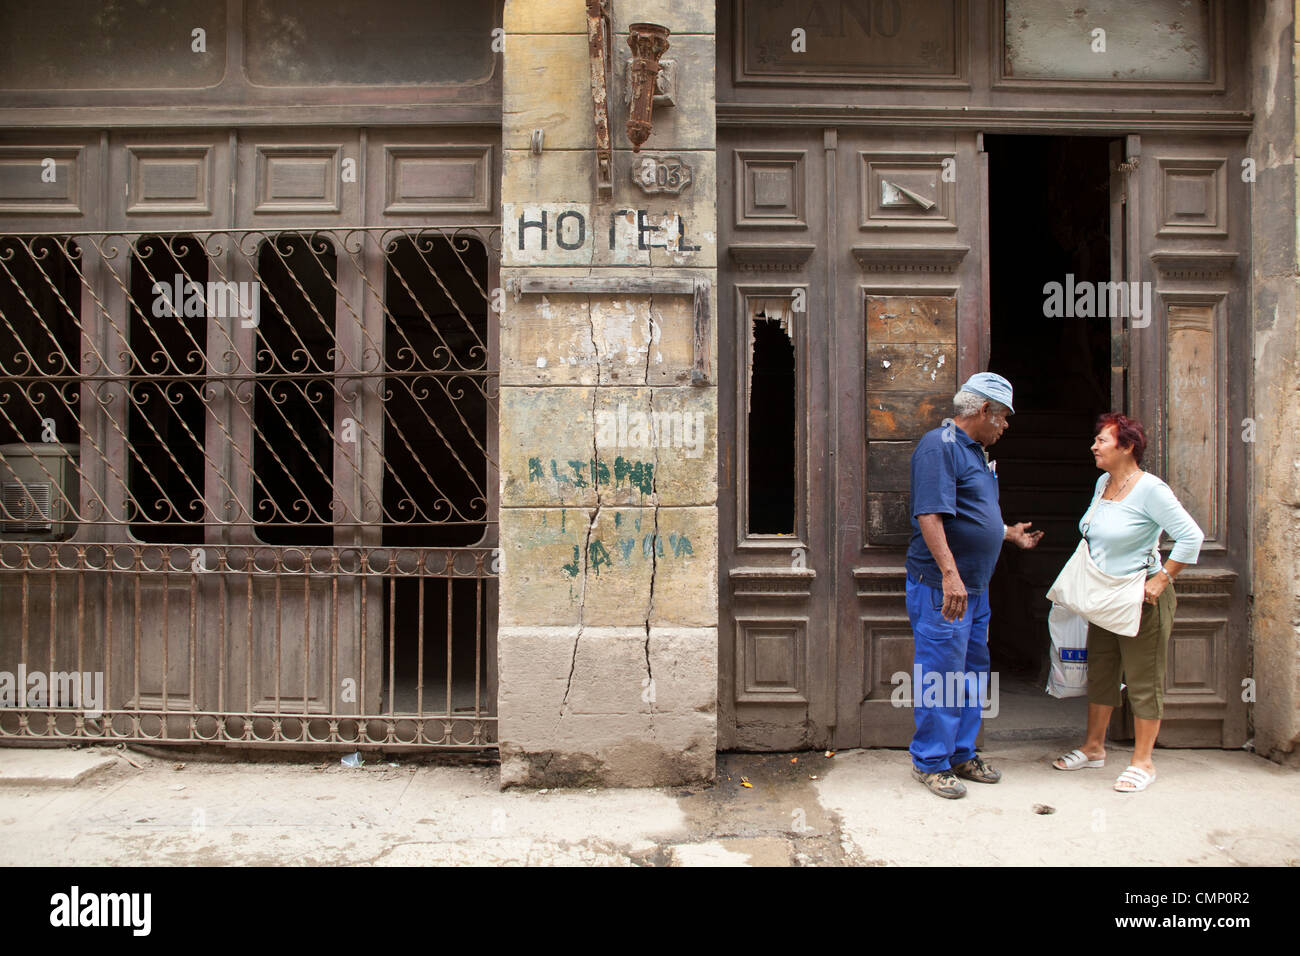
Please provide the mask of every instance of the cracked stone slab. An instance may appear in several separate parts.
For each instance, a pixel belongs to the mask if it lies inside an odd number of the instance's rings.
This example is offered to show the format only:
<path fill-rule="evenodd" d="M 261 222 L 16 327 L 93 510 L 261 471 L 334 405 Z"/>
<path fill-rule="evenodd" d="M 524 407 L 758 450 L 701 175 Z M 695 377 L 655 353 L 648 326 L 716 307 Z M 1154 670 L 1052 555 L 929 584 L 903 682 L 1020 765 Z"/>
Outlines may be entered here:
<path fill-rule="evenodd" d="M 674 846 L 668 850 L 669 865 L 680 867 L 741 867 L 764 866 L 791 867 L 791 844 L 785 840 L 773 838 L 738 838 Z"/>
<path fill-rule="evenodd" d="M 716 627 L 717 585 L 717 512 L 711 507 L 659 507 L 640 507 L 602 506 L 598 509 L 504 508 L 499 521 L 504 569 L 501 592 L 501 626 L 625 626 L 637 621 L 644 630 L 647 607 L 651 626 Z M 655 600 L 651 608 L 651 578 Z"/>
<path fill-rule="evenodd" d="M 693 364 L 694 298 L 685 294 L 650 294 L 604 295 L 555 292 L 523 295 L 517 303 L 509 297 L 500 320 L 502 385 L 689 385 Z"/>
<path fill-rule="evenodd" d="M 72 750 L 25 749 L 0 748 L 0 787 L 30 787 L 41 786 L 74 787 L 116 764 L 115 757 L 86 751 Z"/>

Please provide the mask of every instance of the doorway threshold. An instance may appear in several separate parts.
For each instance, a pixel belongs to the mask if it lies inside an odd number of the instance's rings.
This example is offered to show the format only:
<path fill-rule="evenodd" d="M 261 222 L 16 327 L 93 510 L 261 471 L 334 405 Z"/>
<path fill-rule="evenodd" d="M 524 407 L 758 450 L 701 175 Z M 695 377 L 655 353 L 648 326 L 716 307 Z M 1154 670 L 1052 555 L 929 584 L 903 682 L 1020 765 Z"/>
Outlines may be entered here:
<path fill-rule="evenodd" d="M 998 686 L 997 717 L 984 717 L 982 731 L 985 740 L 994 741 L 1055 739 L 1082 736 L 1086 729 L 1087 713 L 1087 696 L 1058 699 L 1047 694 L 1045 689 L 1046 679 L 1038 680 L 1019 675 L 1002 675 Z"/>

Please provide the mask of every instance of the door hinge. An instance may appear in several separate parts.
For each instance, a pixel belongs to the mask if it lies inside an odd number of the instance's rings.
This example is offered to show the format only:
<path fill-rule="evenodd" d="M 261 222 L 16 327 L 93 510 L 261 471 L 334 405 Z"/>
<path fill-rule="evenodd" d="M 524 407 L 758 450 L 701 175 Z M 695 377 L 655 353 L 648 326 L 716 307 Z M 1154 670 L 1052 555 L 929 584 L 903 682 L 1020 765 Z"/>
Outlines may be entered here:
<path fill-rule="evenodd" d="M 1128 368 L 1130 359 L 1129 338 L 1129 329 L 1123 329 L 1111 334 L 1111 357 L 1110 364 L 1112 369 L 1121 368 Z"/>

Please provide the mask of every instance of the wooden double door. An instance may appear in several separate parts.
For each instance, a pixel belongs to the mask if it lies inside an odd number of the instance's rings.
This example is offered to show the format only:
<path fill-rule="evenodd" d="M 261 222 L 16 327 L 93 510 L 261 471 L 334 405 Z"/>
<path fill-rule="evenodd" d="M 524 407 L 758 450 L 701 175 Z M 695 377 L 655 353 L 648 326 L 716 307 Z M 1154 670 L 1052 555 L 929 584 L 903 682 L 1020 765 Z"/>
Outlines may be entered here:
<path fill-rule="evenodd" d="M 1246 310 L 1249 203 L 1234 180 L 1245 142 L 1208 136 L 1012 136 L 968 130 L 792 126 L 719 130 L 720 326 L 720 498 L 719 747 L 756 750 L 907 745 L 913 723 L 899 675 L 911 672 L 912 637 L 904 602 L 904 557 L 910 533 L 909 460 L 918 438 L 951 414 L 951 396 L 971 373 L 990 368 L 1014 380 L 1017 411 L 1002 450 L 994 446 L 1006 520 L 1033 520 L 1052 544 L 1036 554 L 1004 553 L 994 577 L 993 669 L 1027 682 L 1040 678 L 1047 654 L 1045 590 L 1071 549 L 1097 473 L 1088 454 L 1096 412 L 1121 409 L 1146 421 L 1152 439 L 1144 465 L 1167 480 L 1207 534 L 1200 561 L 1178 582 L 1179 608 L 1170 650 L 1164 744 L 1239 746 L 1245 738 L 1246 449 L 1234 424 L 1247 417 L 1248 329 L 1229 318 Z"/>

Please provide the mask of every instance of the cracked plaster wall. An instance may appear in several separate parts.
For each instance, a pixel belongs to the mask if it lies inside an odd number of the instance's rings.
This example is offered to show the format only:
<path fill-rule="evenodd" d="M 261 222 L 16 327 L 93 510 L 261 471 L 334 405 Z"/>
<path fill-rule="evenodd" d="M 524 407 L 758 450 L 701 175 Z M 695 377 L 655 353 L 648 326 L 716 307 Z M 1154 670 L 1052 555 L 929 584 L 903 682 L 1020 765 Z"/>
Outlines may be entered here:
<path fill-rule="evenodd" d="M 503 786 L 655 786 L 711 779 L 715 770 L 717 669 L 717 385 L 691 386 L 694 322 L 692 298 L 683 294 L 532 294 L 507 297 L 501 320 L 501 546 L 498 714 Z M 584 4 L 579 0 L 507 0 L 503 133 L 503 282 L 529 277 L 705 278 L 716 287 L 716 197 L 713 0 L 615 2 L 613 74 L 609 98 L 614 154 L 614 195 L 608 203 L 596 201 L 594 133 Z M 662 23 L 672 31 L 669 53 L 680 68 L 675 107 L 655 108 L 654 132 L 640 154 L 632 154 L 624 132 L 623 87 L 627 24 L 634 20 Z M 648 195 L 632 182 L 633 163 L 670 154 L 692 167 L 692 185 L 680 194 Z M 534 128 L 546 131 L 541 155 L 528 149 Z M 709 315 L 717 316 L 717 291 L 710 291 Z"/>

